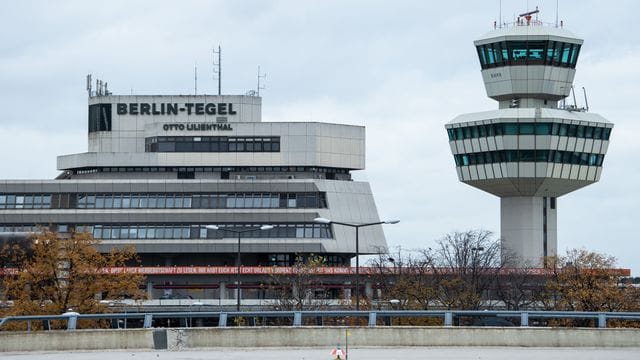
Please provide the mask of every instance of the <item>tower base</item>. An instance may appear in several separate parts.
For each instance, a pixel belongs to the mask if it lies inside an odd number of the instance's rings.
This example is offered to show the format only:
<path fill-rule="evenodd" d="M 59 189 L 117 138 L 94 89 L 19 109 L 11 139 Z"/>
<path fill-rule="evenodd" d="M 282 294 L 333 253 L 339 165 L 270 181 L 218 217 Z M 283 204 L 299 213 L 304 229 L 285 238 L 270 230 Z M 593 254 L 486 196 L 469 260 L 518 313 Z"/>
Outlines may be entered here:
<path fill-rule="evenodd" d="M 502 197 L 501 202 L 501 237 L 503 253 L 503 259 L 509 267 L 545 267 L 545 257 L 557 255 L 557 209 L 556 198 L 544 197 Z"/>

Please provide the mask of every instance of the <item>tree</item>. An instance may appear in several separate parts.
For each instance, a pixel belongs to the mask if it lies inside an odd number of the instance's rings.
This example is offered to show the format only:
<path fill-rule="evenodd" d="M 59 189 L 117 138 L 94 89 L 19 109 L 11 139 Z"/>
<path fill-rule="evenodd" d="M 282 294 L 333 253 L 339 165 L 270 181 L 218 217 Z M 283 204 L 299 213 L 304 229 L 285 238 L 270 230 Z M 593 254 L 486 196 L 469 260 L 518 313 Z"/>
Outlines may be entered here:
<path fill-rule="evenodd" d="M 616 258 L 608 255 L 581 249 L 568 250 L 565 256 L 549 258 L 548 262 L 551 274 L 540 299 L 548 309 L 559 310 L 584 311 L 637 311 L 640 306 L 640 292 L 634 287 L 624 283 L 621 275 L 616 270 Z"/>
<path fill-rule="evenodd" d="M 286 274 L 277 274 L 272 275 L 272 287 L 276 293 L 276 308 L 280 310 L 320 310 L 326 308 L 330 299 L 326 296 L 321 277 L 318 270 L 324 266 L 324 257 L 311 255 L 307 259 L 299 258 Z"/>
<path fill-rule="evenodd" d="M 500 250 L 500 242 L 492 237 L 492 233 L 484 230 L 472 230 L 464 232 L 453 232 L 436 241 L 435 248 L 420 249 L 412 252 L 405 251 L 403 256 L 399 250 L 396 257 L 389 254 L 381 254 L 373 262 L 373 267 L 377 269 L 377 284 L 383 291 L 383 300 L 387 302 L 392 299 L 400 300 L 397 307 L 405 309 L 427 309 L 435 307 L 445 307 L 451 309 L 478 309 L 488 297 L 488 294 L 503 266 Z M 392 262 L 393 270 L 391 276 L 387 270 Z"/>
<path fill-rule="evenodd" d="M 62 314 L 69 309 L 81 313 L 93 313 L 104 312 L 107 305 L 99 302 L 100 298 L 114 300 L 127 298 L 140 299 L 145 294 L 139 289 L 143 282 L 143 275 L 127 273 L 110 274 L 105 270 L 111 267 L 127 266 L 137 258 L 132 248 L 128 247 L 121 250 L 115 249 L 106 254 L 99 253 L 95 246 L 99 243 L 88 233 L 71 233 L 68 237 L 47 230 L 43 230 L 21 245 L 11 244 L 5 245 L 0 254 L 5 264 L 10 263 L 14 272 L 3 277 L 3 298 L 12 300 L 14 305 L 8 309 L 8 315 Z"/>
<path fill-rule="evenodd" d="M 464 232 L 454 232 L 446 235 L 436 242 L 436 248 L 423 250 L 423 257 L 431 267 L 438 297 L 440 303 L 449 309 L 478 309 L 482 304 L 483 299 L 487 298 L 488 292 L 503 266 L 500 250 L 500 242 L 494 238 L 491 232 L 483 230 L 472 230 Z"/>

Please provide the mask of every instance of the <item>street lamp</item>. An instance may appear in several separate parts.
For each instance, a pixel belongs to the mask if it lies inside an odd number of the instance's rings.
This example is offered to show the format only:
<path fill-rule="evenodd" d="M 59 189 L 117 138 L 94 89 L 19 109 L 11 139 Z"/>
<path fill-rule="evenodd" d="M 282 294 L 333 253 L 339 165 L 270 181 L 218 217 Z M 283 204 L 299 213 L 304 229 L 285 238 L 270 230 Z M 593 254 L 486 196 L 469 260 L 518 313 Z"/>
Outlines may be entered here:
<path fill-rule="evenodd" d="M 359 311 L 359 229 L 362 227 L 385 224 L 396 224 L 400 222 L 400 220 L 389 220 L 370 223 L 359 224 L 355 224 L 333 221 L 329 219 L 319 217 L 314 219 L 314 222 L 322 224 L 336 224 L 355 228 L 356 233 L 356 255 L 355 253 L 356 261 L 356 310 Z"/>
<path fill-rule="evenodd" d="M 236 282 L 237 290 L 236 288 L 237 298 L 237 310 L 239 313 L 241 304 L 240 295 L 240 279 L 241 257 L 241 235 L 244 233 L 261 230 L 269 230 L 275 227 L 271 225 L 265 225 L 258 227 L 254 227 L 240 230 L 230 229 L 223 227 L 222 228 L 215 225 L 207 225 L 206 227 L 207 229 L 224 231 L 233 233 L 237 234 L 237 255 L 236 259 L 237 267 L 237 277 Z"/>

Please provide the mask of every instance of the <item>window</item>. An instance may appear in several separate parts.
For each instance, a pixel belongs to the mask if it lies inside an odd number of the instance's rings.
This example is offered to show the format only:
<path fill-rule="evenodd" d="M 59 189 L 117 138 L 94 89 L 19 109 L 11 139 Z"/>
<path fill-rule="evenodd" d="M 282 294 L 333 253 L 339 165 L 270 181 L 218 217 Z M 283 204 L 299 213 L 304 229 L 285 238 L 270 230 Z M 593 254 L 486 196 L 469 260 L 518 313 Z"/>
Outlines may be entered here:
<path fill-rule="evenodd" d="M 111 104 L 95 104 L 89 106 L 88 117 L 88 131 L 89 133 L 101 131 L 111 131 L 111 126 L 112 122 L 111 117 Z"/>
<path fill-rule="evenodd" d="M 547 123 L 536 123 L 535 126 L 535 134 L 538 135 L 550 135 L 551 133 L 551 124 Z"/>
<path fill-rule="evenodd" d="M 504 127 L 504 135 L 518 135 L 518 124 L 516 123 L 506 123 Z"/>
<path fill-rule="evenodd" d="M 520 123 L 519 126 L 519 134 L 522 135 L 533 135 L 535 132 L 535 124 L 533 123 Z"/>

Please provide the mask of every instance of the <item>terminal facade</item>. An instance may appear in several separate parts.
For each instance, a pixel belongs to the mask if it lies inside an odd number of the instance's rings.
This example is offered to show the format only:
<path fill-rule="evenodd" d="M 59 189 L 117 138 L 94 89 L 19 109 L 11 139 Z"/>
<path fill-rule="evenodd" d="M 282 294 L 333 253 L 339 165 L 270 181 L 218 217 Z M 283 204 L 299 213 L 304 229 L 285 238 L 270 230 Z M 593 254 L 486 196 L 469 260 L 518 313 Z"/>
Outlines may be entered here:
<path fill-rule="evenodd" d="M 245 95 L 121 96 L 101 92 L 90 93 L 88 108 L 88 152 L 59 156 L 57 166 L 62 172 L 55 180 L 0 181 L 0 234 L 24 237 L 44 225 L 57 232 L 88 231 L 101 240 L 100 251 L 127 245 L 135 246 L 148 281 L 147 287 L 150 297 L 228 299 L 235 297 L 236 263 L 238 243 L 236 231 L 253 230 L 243 233 L 241 241 L 242 287 L 245 298 L 260 298 L 260 283 L 270 280 L 261 271 L 273 267 L 290 267 L 297 262 L 320 256 L 328 268 L 348 267 L 356 252 L 355 229 L 313 221 L 317 218 L 356 224 L 378 222 L 379 218 L 369 183 L 352 180 L 351 172 L 365 169 L 365 127 L 317 122 L 262 122 L 261 97 Z M 386 241 L 381 225 L 360 228 L 358 254 L 386 252 Z M 335 286 L 336 295 L 352 285 L 342 277 Z"/>
<path fill-rule="evenodd" d="M 451 149 L 460 181 L 499 197 L 501 202 L 501 237 L 503 254 L 517 267 L 544 267 L 546 257 L 557 255 L 557 223 L 558 197 L 599 181 L 613 125 L 603 117 L 575 105 L 567 105 L 565 100 L 572 92 L 576 67 L 583 41 L 561 27 L 544 25 L 530 16 L 536 11 L 522 15 L 515 24 L 497 28 L 475 41 L 487 95 L 498 102 L 497 110 L 460 115 L 446 125 Z"/>

